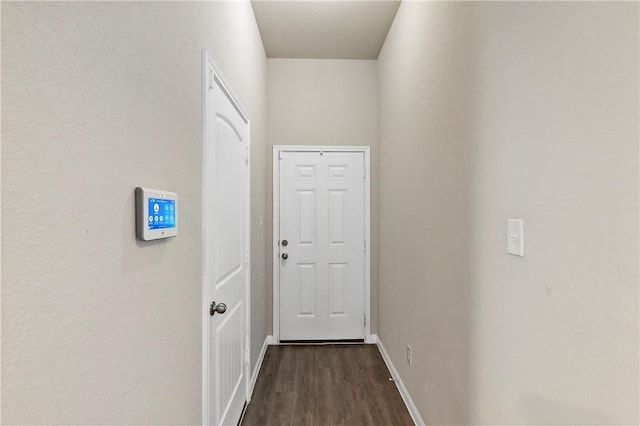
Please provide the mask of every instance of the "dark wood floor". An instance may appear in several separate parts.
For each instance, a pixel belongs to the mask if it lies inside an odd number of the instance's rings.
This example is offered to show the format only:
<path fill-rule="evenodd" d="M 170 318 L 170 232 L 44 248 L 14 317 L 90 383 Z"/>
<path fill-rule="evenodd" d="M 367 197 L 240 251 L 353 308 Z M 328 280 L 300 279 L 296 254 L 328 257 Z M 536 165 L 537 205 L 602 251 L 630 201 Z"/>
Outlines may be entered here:
<path fill-rule="evenodd" d="M 350 425 L 410 425 L 414 424 L 384 363 L 375 345 L 350 345 L 305 345 L 269 346 L 252 397 L 241 424 L 245 426 L 282 425 Z"/>

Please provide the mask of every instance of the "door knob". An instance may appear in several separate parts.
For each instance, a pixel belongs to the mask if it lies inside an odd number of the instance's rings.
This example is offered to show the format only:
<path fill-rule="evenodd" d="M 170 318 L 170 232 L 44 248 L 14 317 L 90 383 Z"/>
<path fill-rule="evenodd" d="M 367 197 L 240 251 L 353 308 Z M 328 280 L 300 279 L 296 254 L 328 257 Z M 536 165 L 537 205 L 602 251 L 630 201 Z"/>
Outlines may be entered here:
<path fill-rule="evenodd" d="M 288 241 L 286 240 L 282 240 L 281 244 L 286 247 L 288 245 Z"/>
<path fill-rule="evenodd" d="M 287 253 L 283 253 L 281 257 L 283 258 L 281 259 L 286 259 L 284 260 L 288 259 L 288 255 Z"/>
<path fill-rule="evenodd" d="M 225 303 L 218 303 L 217 305 L 215 301 L 213 301 L 210 306 L 210 315 L 212 316 L 216 313 L 223 314 L 225 313 L 227 308 Z"/>

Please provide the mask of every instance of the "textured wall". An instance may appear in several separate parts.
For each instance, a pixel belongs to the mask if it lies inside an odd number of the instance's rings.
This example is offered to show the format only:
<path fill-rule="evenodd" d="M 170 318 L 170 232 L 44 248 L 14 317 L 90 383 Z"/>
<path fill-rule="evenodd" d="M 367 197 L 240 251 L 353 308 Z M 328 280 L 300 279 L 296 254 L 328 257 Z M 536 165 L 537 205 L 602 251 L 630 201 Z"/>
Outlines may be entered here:
<path fill-rule="evenodd" d="M 266 185 L 268 227 L 267 240 L 267 258 L 272 259 L 272 166 L 272 146 L 277 145 L 355 145 L 371 147 L 371 260 L 371 332 L 376 333 L 377 315 L 377 186 L 378 134 L 377 111 L 377 61 L 366 60 L 268 59 L 267 106 L 269 156 Z M 268 277 L 272 277 L 272 261 L 267 264 Z M 272 307 L 272 290 L 268 289 L 269 302 Z M 272 327 L 272 318 L 269 314 L 269 331 Z"/>
<path fill-rule="evenodd" d="M 252 119 L 252 223 L 255 228 L 258 215 L 264 215 L 265 134 L 266 60 L 250 3 L 57 2 L 43 3 L 2 3 L 2 419 L 3 423 L 129 424 L 158 423 L 192 424 L 201 422 L 201 296 L 202 48 L 208 48 Z M 140 185 L 177 191 L 180 199 L 180 234 L 176 239 L 144 244 L 135 241 L 133 188 Z M 265 337 L 264 233 L 253 232 L 253 323 L 252 364 Z"/>
<path fill-rule="evenodd" d="M 379 224 L 380 240 L 378 261 L 379 293 L 378 332 L 379 336 L 427 424 L 468 424 L 469 366 L 471 355 L 469 320 L 471 308 L 470 293 L 471 272 L 469 241 L 471 208 L 470 191 L 469 129 L 466 125 L 467 110 L 470 103 L 468 89 L 471 73 L 468 66 L 469 48 L 465 16 L 453 2 L 433 4 L 407 2 L 401 5 L 379 58 L 379 115 L 380 119 L 379 162 Z M 413 366 L 409 369 L 405 361 L 407 343 L 412 347 Z"/>
<path fill-rule="evenodd" d="M 638 424 L 638 323 L 638 246 L 639 36 L 637 3 L 483 2 L 403 2 L 380 56 L 379 295 L 379 334 L 426 422 L 434 424 Z M 525 258 L 506 255 L 506 218 L 524 218 Z M 413 367 L 405 365 L 405 344 L 413 345 Z"/>

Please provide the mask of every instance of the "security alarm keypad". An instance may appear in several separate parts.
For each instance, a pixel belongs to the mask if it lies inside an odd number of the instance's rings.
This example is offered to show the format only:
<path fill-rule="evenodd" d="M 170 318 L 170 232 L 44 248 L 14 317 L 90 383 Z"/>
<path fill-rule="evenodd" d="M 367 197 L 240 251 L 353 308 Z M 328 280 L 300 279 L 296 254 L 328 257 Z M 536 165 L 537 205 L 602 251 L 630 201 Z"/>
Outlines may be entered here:
<path fill-rule="evenodd" d="M 139 240 L 148 241 L 177 236 L 177 222 L 178 206 L 176 193 L 167 191 L 139 187 L 135 189 L 136 209 L 136 234 Z"/>

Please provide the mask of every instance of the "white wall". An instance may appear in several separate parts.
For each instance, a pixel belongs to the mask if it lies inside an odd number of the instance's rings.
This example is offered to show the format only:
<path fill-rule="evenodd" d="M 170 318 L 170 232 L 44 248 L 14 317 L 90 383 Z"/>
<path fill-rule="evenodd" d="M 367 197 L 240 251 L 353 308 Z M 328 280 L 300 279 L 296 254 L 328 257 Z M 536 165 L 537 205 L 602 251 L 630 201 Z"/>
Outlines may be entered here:
<path fill-rule="evenodd" d="M 354 145 L 371 147 L 371 231 L 372 263 L 371 286 L 371 332 L 375 334 L 377 321 L 377 272 L 375 265 L 378 238 L 377 233 L 377 166 L 378 152 L 377 61 L 368 60 L 268 59 L 267 105 L 269 157 L 274 145 Z M 267 257 L 272 258 L 272 161 L 268 162 L 266 186 L 268 228 L 267 239 Z M 267 265 L 268 276 L 272 278 L 272 262 Z M 268 302 L 272 305 L 272 290 L 268 289 Z M 269 314 L 269 331 L 272 327 L 271 308 Z"/>
<path fill-rule="evenodd" d="M 638 258 L 639 27 L 637 3 L 477 2 L 403 2 L 380 56 L 379 297 L 379 334 L 427 424 L 638 424 L 639 291 Z M 525 219 L 525 258 L 506 255 L 506 218 Z M 405 364 L 405 344 L 413 345 L 413 367 Z"/>
<path fill-rule="evenodd" d="M 252 364 L 265 337 L 264 233 L 256 232 L 257 216 L 264 215 L 264 194 L 266 139 L 266 59 L 249 2 L 158 3 L 154 2 L 2 3 L 2 370 L 2 423 L 133 424 L 151 423 L 192 424 L 201 422 L 201 297 L 202 47 L 209 50 L 252 119 L 252 263 L 253 320 Z M 175 190 L 180 196 L 180 234 L 176 239 L 153 243 L 138 243 L 134 233 L 134 188 L 139 185 Z"/>

